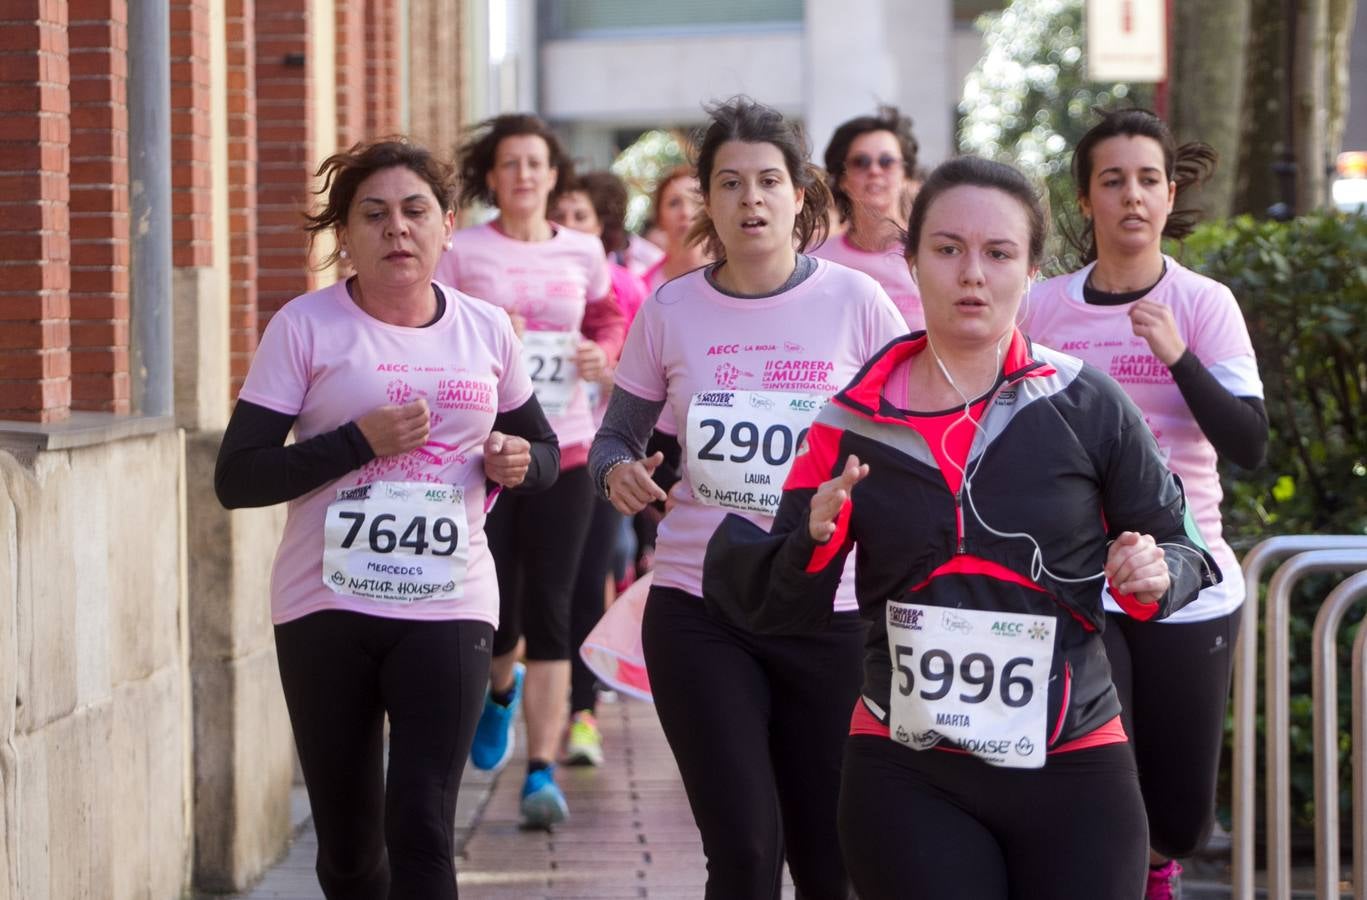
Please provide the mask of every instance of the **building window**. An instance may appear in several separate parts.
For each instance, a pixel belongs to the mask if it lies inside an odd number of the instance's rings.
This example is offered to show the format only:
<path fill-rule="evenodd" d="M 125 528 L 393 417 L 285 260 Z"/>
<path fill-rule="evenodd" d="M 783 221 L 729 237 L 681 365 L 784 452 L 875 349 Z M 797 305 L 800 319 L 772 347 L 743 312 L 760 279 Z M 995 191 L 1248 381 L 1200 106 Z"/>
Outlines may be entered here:
<path fill-rule="evenodd" d="M 803 0 L 540 0 L 541 35 L 543 39 L 586 37 L 625 32 L 639 33 L 732 30 L 760 27 L 800 27 L 803 19 Z"/>

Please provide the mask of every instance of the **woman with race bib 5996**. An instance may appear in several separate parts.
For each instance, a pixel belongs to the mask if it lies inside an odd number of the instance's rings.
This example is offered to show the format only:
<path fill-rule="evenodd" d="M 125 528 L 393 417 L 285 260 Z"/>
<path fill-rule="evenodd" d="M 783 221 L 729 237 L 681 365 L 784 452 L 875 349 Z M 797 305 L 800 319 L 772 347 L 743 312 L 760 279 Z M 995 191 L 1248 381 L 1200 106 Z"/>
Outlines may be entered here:
<path fill-rule="evenodd" d="M 840 800 L 840 841 L 857 893 L 864 900 L 971 897 L 975 900 L 1132 900 L 1144 891 L 1148 835 L 1136 772 L 1100 635 L 1106 624 L 1099 597 L 1103 577 L 1130 616 L 1158 618 L 1185 604 L 1218 572 L 1184 521 L 1185 501 L 1138 412 L 1113 381 L 1075 358 L 1029 343 L 1014 324 L 1043 252 L 1045 220 L 1034 191 L 1018 172 L 1002 164 L 963 156 L 937 167 L 914 202 L 905 252 L 920 285 L 927 330 L 890 343 L 820 413 L 789 476 L 771 534 L 728 516 L 708 546 L 704 590 L 757 629 L 797 632 L 824 627 L 846 559 L 854 551 L 858 605 L 870 624 L 862 696 L 850 721 Z"/>

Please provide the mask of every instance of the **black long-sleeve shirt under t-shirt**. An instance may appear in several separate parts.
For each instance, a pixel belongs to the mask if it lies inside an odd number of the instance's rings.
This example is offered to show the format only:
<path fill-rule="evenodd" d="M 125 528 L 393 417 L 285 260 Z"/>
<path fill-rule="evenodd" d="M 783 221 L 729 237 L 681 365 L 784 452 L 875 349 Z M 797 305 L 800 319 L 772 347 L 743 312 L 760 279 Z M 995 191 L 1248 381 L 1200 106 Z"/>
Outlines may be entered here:
<path fill-rule="evenodd" d="M 1224 387 L 1192 351 L 1188 348 L 1179 359 L 1169 367 L 1174 381 L 1192 413 L 1197 424 L 1220 458 L 1228 460 L 1245 469 L 1253 469 L 1260 465 L 1265 457 L 1268 440 L 1268 417 L 1262 397 L 1236 396 Z M 1127 304 L 1142 299 L 1154 286 L 1130 292 L 1106 292 L 1092 286 L 1090 281 L 1083 286 L 1084 300 L 1089 304 L 1103 306 Z"/>
<path fill-rule="evenodd" d="M 268 506 L 295 499 L 368 463 L 376 456 L 354 420 L 336 429 L 287 446 L 285 442 L 296 418 L 244 400 L 237 401 L 221 445 L 215 471 L 215 489 L 220 502 L 227 508 Z M 526 494 L 548 488 L 558 476 L 559 450 L 557 438 L 538 402 L 533 397 L 516 409 L 497 414 L 492 430 L 524 438 L 531 444 L 531 462 L 523 482 L 511 490 Z"/>

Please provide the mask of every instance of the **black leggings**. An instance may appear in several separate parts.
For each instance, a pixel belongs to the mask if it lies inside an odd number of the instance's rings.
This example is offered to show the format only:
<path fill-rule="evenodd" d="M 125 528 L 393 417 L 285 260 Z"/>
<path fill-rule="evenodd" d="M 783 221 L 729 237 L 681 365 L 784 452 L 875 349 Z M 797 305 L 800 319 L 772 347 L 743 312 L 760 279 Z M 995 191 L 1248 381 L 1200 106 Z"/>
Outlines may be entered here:
<path fill-rule="evenodd" d="M 1144 892 L 1148 858 L 1146 824 L 1131 747 L 1123 743 L 1052 755 L 1041 770 L 996 768 L 966 754 L 937 750 L 915 751 L 884 737 L 856 734 L 848 739 L 840 798 L 840 843 L 860 900 L 1139 900 Z"/>
<path fill-rule="evenodd" d="M 826 632 L 799 636 L 760 636 L 710 615 L 701 599 L 671 588 L 655 588 L 649 593 L 643 623 L 643 644 L 657 712 L 680 770 L 707 859 L 707 900 L 767 900 L 780 897 L 784 851 L 798 895 L 806 900 L 846 900 L 849 882 L 837 848 L 836 815 L 842 749 L 861 681 L 865 623 L 854 613 L 837 614 Z"/>
<path fill-rule="evenodd" d="M 1168 857 L 1186 857 L 1200 849 L 1209 835 L 1214 818 L 1216 788 L 1233 664 L 1233 650 L 1241 619 L 1241 609 L 1226 616 L 1208 621 L 1176 624 L 1138 622 L 1123 615 L 1109 614 L 1103 638 L 1122 705 L 1125 728 L 1133 742 L 1154 850 Z"/>
<path fill-rule="evenodd" d="M 274 628 L 281 678 L 318 838 L 317 875 L 328 900 L 441 900 L 458 897 L 453 859 L 454 814 L 460 782 L 487 686 L 493 630 L 490 624 L 468 620 L 424 621 L 390 619 L 343 611 L 320 611 Z M 388 774 L 384 770 L 384 720 L 387 713 L 390 725 Z"/>
<path fill-rule="evenodd" d="M 591 521 L 580 560 L 571 603 L 570 622 L 572 675 L 571 684 L 571 711 L 594 710 L 596 705 L 596 676 L 584 663 L 579 653 L 579 647 L 603 615 L 605 583 L 617 545 L 623 517 L 606 500 L 594 499 Z"/>
<path fill-rule="evenodd" d="M 503 491 L 486 521 L 485 531 L 496 566 L 500 595 L 500 624 L 493 641 L 496 657 L 511 653 L 525 633 L 527 660 L 566 661 L 571 654 L 569 624 L 570 599 L 593 508 L 593 485 L 586 465 L 562 471 L 555 484 L 544 492 L 524 495 Z"/>

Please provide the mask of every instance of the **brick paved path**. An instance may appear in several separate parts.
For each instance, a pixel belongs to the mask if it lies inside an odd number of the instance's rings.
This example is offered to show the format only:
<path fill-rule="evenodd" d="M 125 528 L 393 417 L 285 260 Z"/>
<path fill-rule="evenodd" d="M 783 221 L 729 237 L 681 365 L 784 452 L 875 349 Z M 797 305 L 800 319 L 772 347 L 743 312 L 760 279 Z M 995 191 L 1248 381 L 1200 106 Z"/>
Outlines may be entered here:
<path fill-rule="evenodd" d="M 552 833 L 519 830 L 518 803 L 526 756 L 518 752 L 499 778 L 468 768 L 463 779 L 456 824 L 462 855 L 457 861 L 462 900 L 616 900 L 620 898 L 691 900 L 702 897 L 706 864 L 678 774 L 652 706 L 632 700 L 600 705 L 599 722 L 605 736 L 607 763 L 603 768 L 560 768 L 559 777 L 571 810 L 571 819 Z M 296 817 L 303 825 L 287 857 L 272 869 L 255 889 L 238 900 L 322 900 L 313 870 L 317 841 L 307 823 L 307 803 L 298 792 Z M 1221 855 L 1205 860 L 1189 860 L 1184 895 L 1189 900 L 1212 900 L 1229 897 L 1227 862 Z M 1313 871 L 1297 867 L 1295 898 L 1313 898 Z M 784 900 L 793 897 L 791 883 L 785 883 Z M 518 749 L 526 748 L 519 722 Z"/>
<path fill-rule="evenodd" d="M 602 768 L 559 768 L 558 778 L 566 794 L 572 817 L 552 833 L 519 829 L 518 804 L 526 757 L 519 751 L 497 779 L 468 768 L 462 786 L 458 826 L 465 825 L 463 855 L 457 862 L 462 900 L 588 900 L 701 898 L 705 879 L 705 859 L 676 767 L 652 706 L 634 700 L 600 704 L 599 724 L 604 733 L 607 762 Z M 244 900 L 322 900 L 312 868 L 317 842 L 310 827 L 304 827 L 288 854 Z M 784 898 L 793 897 L 791 885 L 785 883 Z M 519 726 L 518 750 L 526 747 Z"/>

